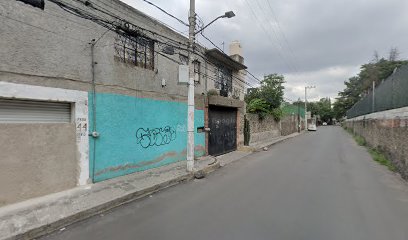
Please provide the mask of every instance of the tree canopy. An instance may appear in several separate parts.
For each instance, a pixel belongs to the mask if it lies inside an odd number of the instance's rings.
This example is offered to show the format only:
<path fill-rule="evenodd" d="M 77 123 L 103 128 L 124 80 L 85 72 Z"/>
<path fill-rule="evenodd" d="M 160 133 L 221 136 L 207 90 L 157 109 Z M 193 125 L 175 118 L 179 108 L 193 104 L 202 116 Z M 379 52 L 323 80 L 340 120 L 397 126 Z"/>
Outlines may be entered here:
<path fill-rule="evenodd" d="M 366 64 L 364 64 L 360 67 L 360 71 L 357 75 L 350 78 L 344 82 L 345 86 L 344 90 L 339 92 L 338 97 L 335 102 L 333 108 L 334 116 L 336 119 L 340 119 L 344 117 L 348 109 L 349 109 L 371 90 L 373 82 L 378 85 L 385 79 L 393 73 L 394 69 L 408 63 L 408 61 L 398 59 L 399 55 L 398 49 L 392 48 L 389 53 L 388 58 L 380 58 L 377 52 L 375 51 L 373 60 Z"/>
<path fill-rule="evenodd" d="M 257 88 L 250 89 L 245 97 L 245 101 L 247 104 L 247 111 L 251 113 L 258 113 L 262 117 L 268 114 L 272 114 L 277 120 L 281 117 L 282 113 L 280 109 L 281 104 L 283 101 L 284 91 L 284 87 L 283 85 L 285 81 L 284 76 L 275 73 L 264 76 L 264 78 L 261 82 L 261 86 Z"/>

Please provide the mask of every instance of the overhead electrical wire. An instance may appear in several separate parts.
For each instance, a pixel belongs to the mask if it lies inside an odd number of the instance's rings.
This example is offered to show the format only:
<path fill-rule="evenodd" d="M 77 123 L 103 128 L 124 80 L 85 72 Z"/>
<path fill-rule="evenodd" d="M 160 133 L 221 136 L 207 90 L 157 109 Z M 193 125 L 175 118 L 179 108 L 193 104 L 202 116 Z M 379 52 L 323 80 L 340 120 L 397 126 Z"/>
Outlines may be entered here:
<path fill-rule="evenodd" d="M 264 33 L 274 45 L 276 45 L 275 41 L 270 34 L 265 28 L 264 26 L 258 17 L 251 5 L 247 0 L 245 0 L 245 1 L 249 8 L 251 13 L 254 18 L 254 20 L 258 22 L 258 24 L 261 28 L 261 29 Z M 284 61 L 288 68 L 288 70 L 295 71 L 296 71 L 290 64 L 287 60 L 282 54 L 279 50 L 279 48 L 277 48 L 277 52 L 278 54 L 282 59 Z"/>
<path fill-rule="evenodd" d="M 122 11 L 119 9 L 114 8 L 114 7 L 106 2 L 102 2 L 96 3 L 92 2 L 92 5 L 94 5 L 102 9 L 106 12 L 113 16 L 114 15 L 116 15 L 104 7 L 103 7 L 99 4 L 102 4 L 110 8 L 114 9 L 121 14 L 125 15 L 126 13 Z M 153 19 L 156 21 L 173 30 L 174 31 L 179 33 L 185 37 L 188 37 L 184 35 L 187 34 L 185 33 L 189 31 L 182 31 L 175 28 L 171 26 L 164 22 L 157 19 Z M 81 1 L 85 1 L 83 0 L 75 0 L 81 2 Z"/>
<path fill-rule="evenodd" d="M 186 23 L 180 19 L 169 13 L 160 7 L 151 2 L 146 0 L 141 0 L 155 7 L 167 15 L 175 19 L 182 24 L 186 26 L 188 26 L 190 25 Z"/>
<path fill-rule="evenodd" d="M 117 20 L 130 24 L 134 27 L 138 29 L 142 32 L 147 32 L 155 36 L 169 40 L 171 43 L 160 40 L 156 38 L 155 39 L 151 38 L 151 39 L 159 44 L 170 46 L 183 51 L 188 51 L 188 49 L 180 46 L 189 46 L 186 44 L 170 38 L 161 34 L 155 32 L 141 27 L 133 24 L 126 20 L 125 20 L 106 9 L 97 5 L 92 2 L 87 1 L 89 6 L 93 9 L 109 16 L 117 21 L 110 21 L 107 19 L 103 19 L 88 12 L 88 11 L 74 7 L 73 6 L 58 0 L 48 0 L 60 6 L 64 10 L 76 16 L 89 20 L 93 21 L 98 24 L 113 31 L 117 31 L 118 24 Z M 253 87 L 251 84 L 235 76 L 231 76 L 235 79 L 251 87 Z M 208 63 L 210 63 L 205 56 L 197 53 Z M 210 39 L 206 37 L 212 44 L 216 46 Z M 208 70 L 216 74 L 215 72 L 210 69 L 206 69 Z M 80 0 L 75 0 L 82 3 L 85 3 Z M 158 53 L 162 56 L 164 54 Z M 166 56 L 168 59 L 172 58 Z M 255 75 L 251 74 L 253 77 Z M 219 47 L 216 48 L 220 49 Z"/>
<path fill-rule="evenodd" d="M 268 3 L 267 4 L 278 27 L 279 32 L 281 33 L 282 37 L 287 45 L 289 50 L 293 56 L 296 62 L 299 62 L 297 57 L 292 48 L 290 42 L 289 44 L 288 38 L 287 38 L 285 33 L 281 27 L 280 23 L 276 14 L 275 13 L 275 12 L 269 1 L 270 0 L 264 0 Z M 297 70 L 299 70 L 298 68 Z"/>

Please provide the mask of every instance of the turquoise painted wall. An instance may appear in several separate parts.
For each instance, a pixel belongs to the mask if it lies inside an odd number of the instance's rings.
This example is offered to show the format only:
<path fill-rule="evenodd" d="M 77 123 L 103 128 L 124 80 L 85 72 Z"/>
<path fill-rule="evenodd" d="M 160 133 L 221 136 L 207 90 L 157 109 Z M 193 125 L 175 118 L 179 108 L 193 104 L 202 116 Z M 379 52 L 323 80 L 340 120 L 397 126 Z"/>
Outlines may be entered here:
<path fill-rule="evenodd" d="M 186 160 L 187 124 L 187 103 L 164 101 L 105 93 L 96 93 L 96 122 L 97 130 L 100 134 L 99 138 L 90 138 L 90 173 L 95 183 L 99 181 L 176 162 Z M 205 152 L 205 134 L 195 132 L 195 156 L 203 156 Z M 195 128 L 204 126 L 204 110 L 195 110 Z M 92 92 L 89 96 L 90 129 L 93 130 L 92 107 Z"/>

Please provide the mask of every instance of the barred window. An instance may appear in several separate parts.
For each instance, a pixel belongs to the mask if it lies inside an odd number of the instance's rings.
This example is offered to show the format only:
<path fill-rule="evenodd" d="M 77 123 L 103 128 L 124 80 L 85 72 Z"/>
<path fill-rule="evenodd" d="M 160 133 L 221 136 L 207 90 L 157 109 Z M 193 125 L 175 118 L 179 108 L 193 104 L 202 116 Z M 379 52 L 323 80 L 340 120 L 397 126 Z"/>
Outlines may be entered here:
<path fill-rule="evenodd" d="M 144 37 L 140 36 L 132 37 L 126 37 L 118 34 L 115 39 L 115 45 L 114 43 L 115 52 L 115 56 L 123 62 L 133 64 L 133 65 L 147 69 L 154 70 L 154 43 L 151 39 Z"/>
<path fill-rule="evenodd" d="M 220 95 L 226 97 L 228 97 L 228 93 L 231 92 L 232 92 L 232 71 L 222 66 L 218 66 L 216 74 L 215 88 L 220 90 Z"/>

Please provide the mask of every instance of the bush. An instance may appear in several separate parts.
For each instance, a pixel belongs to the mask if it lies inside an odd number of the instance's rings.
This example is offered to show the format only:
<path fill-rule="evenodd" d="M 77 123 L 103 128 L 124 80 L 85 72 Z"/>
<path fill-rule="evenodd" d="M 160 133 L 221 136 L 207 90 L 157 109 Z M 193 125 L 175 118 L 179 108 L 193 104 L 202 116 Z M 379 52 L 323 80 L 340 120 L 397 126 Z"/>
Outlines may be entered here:
<path fill-rule="evenodd" d="M 376 149 L 369 149 L 369 153 L 370 153 L 374 161 L 378 162 L 380 164 L 385 166 L 391 171 L 396 171 L 396 169 L 394 165 L 393 165 L 389 159 L 387 159 L 385 155 L 378 150 Z"/>
<path fill-rule="evenodd" d="M 267 102 L 263 99 L 255 98 L 250 101 L 247 107 L 247 111 L 251 113 L 269 113 L 268 106 Z"/>
<path fill-rule="evenodd" d="M 210 89 L 209 91 L 208 89 L 207 95 L 210 96 L 219 95 L 217 90 L 215 89 Z"/>
<path fill-rule="evenodd" d="M 268 109 L 269 105 L 264 99 L 256 98 L 251 100 L 247 106 L 247 111 L 250 113 L 254 113 L 258 114 L 260 120 L 264 119 L 267 115 L 272 115 L 275 120 L 275 121 L 279 121 L 283 115 L 283 113 L 281 109 L 280 108 L 276 108 L 271 110 Z"/>

